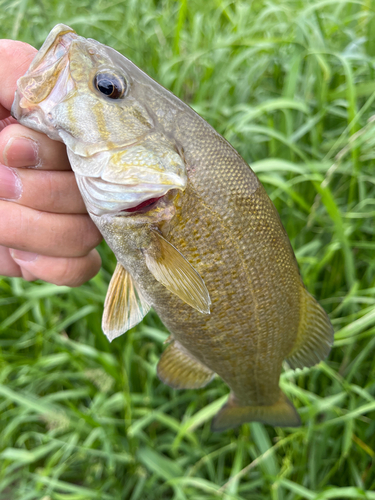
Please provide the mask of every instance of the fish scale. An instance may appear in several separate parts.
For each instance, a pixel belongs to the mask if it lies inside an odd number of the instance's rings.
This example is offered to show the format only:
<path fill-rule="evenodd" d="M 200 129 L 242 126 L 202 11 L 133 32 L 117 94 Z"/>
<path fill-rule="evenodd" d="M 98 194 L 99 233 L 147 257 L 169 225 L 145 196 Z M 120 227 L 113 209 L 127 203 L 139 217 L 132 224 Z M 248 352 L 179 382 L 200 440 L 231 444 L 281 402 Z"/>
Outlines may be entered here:
<path fill-rule="evenodd" d="M 171 229 L 168 240 L 179 249 L 182 239 L 186 244 L 185 253 L 191 255 L 189 248 L 193 245 L 198 246 L 198 253 L 207 257 L 200 263 L 193 260 L 190 261 L 202 276 L 211 294 L 213 305 L 210 318 L 196 318 L 192 332 L 185 325 L 186 318 L 182 317 L 179 326 L 182 331 L 181 337 L 174 321 L 173 331 L 182 344 L 188 337 L 190 350 L 208 366 L 221 366 L 230 352 L 230 360 L 236 359 L 236 363 L 243 365 L 242 359 L 246 360 L 247 370 L 240 371 L 236 370 L 237 366 L 230 361 L 230 366 L 217 370 L 218 374 L 225 379 L 240 399 L 250 385 L 250 391 L 257 391 L 257 384 L 255 380 L 262 377 L 257 372 L 267 373 L 278 378 L 280 370 L 279 365 L 291 349 L 283 350 L 279 341 L 276 352 L 272 352 L 274 329 L 269 327 L 272 320 L 268 314 L 260 315 L 261 311 L 256 309 L 253 299 L 257 278 L 258 271 L 255 266 L 248 270 L 251 279 L 247 281 L 245 273 L 239 276 L 238 268 L 241 263 L 241 255 L 234 255 L 233 247 L 229 247 L 230 251 L 216 254 L 211 251 L 216 241 L 221 241 L 227 232 L 224 226 L 221 232 L 217 227 L 216 232 L 208 231 L 196 242 L 189 223 L 184 226 L 184 231 Z M 194 337 L 200 337 L 199 322 L 203 320 L 207 326 L 210 337 L 220 336 L 220 343 L 226 342 L 228 350 L 227 352 L 220 351 L 217 357 L 208 346 L 204 354 L 200 354 L 201 345 L 194 349 L 191 345 Z M 195 211 L 199 213 L 203 219 L 208 218 L 210 213 L 210 206 L 206 210 L 206 214 L 196 198 L 190 197 L 187 192 L 184 201 L 185 205 L 181 211 L 186 211 L 193 220 Z M 225 269 L 233 289 L 230 296 L 226 293 L 221 296 L 217 293 L 216 278 L 222 279 L 222 269 Z M 273 365 L 264 364 L 254 370 L 254 364 L 260 351 L 258 343 L 262 344 L 262 333 L 266 341 L 265 349 L 267 357 L 272 356 Z M 269 391 L 278 391 L 278 384 L 269 384 Z M 166 312 L 157 309 L 159 315 L 163 321 Z M 253 397 L 253 403 L 258 404 L 257 398 Z M 212 275 L 214 282 L 212 287 L 210 282 Z M 252 245 L 251 241 L 246 240 L 248 246 Z M 215 308 L 219 308 L 220 313 L 216 314 Z M 183 212 L 181 218 L 188 218 Z M 216 265 L 219 258 L 221 265 Z M 263 285 L 263 294 L 266 294 Z M 284 315 L 278 314 L 282 319 Z M 213 268 L 209 269 L 212 262 Z M 237 300 L 240 295 L 242 300 Z M 209 338 L 206 343 L 211 343 Z M 274 359 L 277 355 L 280 359 Z M 255 319 L 260 317 L 259 322 Z M 186 311 L 191 314 L 190 310 Z"/>
<path fill-rule="evenodd" d="M 293 251 L 277 212 L 255 174 L 231 145 L 189 107 L 149 77 L 122 55 L 98 42 L 80 37 L 69 27 L 60 24 L 51 31 L 26 75 L 19 80 L 12 113 L 22 123 L 66 143 L 70 161 L 90 215 L 116 256 L 118 263 L 107 292 L 102 323 L 104 332 L 111 341 L 131 328 L 153 307 L 171 334 L 157 367 L 158 378 L 176 389 L 205 387 L 217 373 L 232 389 L 228 401 L 213 420 L 212 430 L 221 431 L 252 420 L 274 425 L 295 426 L 300 424 L 299 414 L 278 386 L 283 359 L 294 368 L 310 367 L 327 356 L 333 341 L 333 329 L 325 312 L 304 287 Z M 95 82 L 104 70 L 107 87 L 121 81 L 115 99 L 103 94 Z M 48 69 L 49 73 L 44 80 L 39 75 Z"/>

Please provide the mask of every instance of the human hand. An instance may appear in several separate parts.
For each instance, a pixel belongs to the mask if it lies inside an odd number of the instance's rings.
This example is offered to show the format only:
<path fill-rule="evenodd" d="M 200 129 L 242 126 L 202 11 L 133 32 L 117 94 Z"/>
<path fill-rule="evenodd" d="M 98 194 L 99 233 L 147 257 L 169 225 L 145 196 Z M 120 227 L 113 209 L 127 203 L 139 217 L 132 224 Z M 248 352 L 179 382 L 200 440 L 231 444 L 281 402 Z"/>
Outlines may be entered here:
<path fill-rule="evenodd" d="M 100 270 L 101 260 L 95 247 L 101 241 L 102 237 L 87 213 L 67 158 L 65 145 L 50 139 L 45 135 L 20 125 L 10 115 L 10 110 L 14 97 L 17 79 L 25 73 L 36 53 L 36 49 L 25 43 L 8 40 L 0 40 L 0 239 L 0 275 L 22 277 L 27 280 L 41 279 L 59 285 L 78 286 L 93 277 Z"/>

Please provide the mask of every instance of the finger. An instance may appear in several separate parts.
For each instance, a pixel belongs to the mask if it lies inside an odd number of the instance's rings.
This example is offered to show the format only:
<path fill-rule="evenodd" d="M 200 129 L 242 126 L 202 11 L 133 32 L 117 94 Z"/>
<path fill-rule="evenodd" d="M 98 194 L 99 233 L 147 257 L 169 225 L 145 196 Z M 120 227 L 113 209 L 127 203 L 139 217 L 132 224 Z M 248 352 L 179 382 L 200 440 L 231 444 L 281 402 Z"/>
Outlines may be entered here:
<path fill-rule="evenodd" d="M 38 279 L 38 277 L 26 270 L 21 267 L 20 270 L 22 274 L 23 279 L 27 281 L 34 281 Z"/>
<path fill-rule="evenodd" d="M 46 170 L 70 170 L 71 168 L 68 159 L 65 145 L 61 142 L 55 141 L 43 134 L 25 127 L 19 124 L 12 124 L 4 128 L 0 133 L 0 162 L 10 167 L 35 167 Z"/>
<path fill-rule="evenodd" d="M 89 251 L 98 245 L 102 238 L 98 230 L 88 215 L 55 214 L 38 211 L 10 202 L 0 200 L 0 241 L 0 245 L 21 250 L 26 250 L 40 254 L 57 257 L 79 257 L 87 255 Z"/>
<path fill-rule="evenodd" d="M 76 182 L 74 173 L 71 171 L 39 171 L 31 169 L 13 169 L 0 164 L 0 199 L 12 201 L 27 207 L 46 212 L 66 214 L 80 214 L 87 213 L 86 208 L 80 193 Z"/>
<path fill-rule="evenodd" d="M 0 119 L 2 119 L 9 115 L 9 111 L 13 102 L 18 78 L 25 74 L 32 60 L 37 52 L 35 48 L 26 43 L 17 41 L 7 40 L 0 40 L 0 72 L 1 76 L 0 109 Z"/>
<path fill-rule="evenodd" d="M 3 119 L 0 118 L 0 132 L 6 127 L 12 124 L 13 124 L 17 123 L 16 119 L 10 116 L 7 117 Z M 0 110 L 0 116 L 1 114 L 1 108 Z"/>
<path fill-rule="evenodd" d="M 22 273 L 20 268 L 18 264 L 14 261 L 9 252 L 9 248 L 0 246 L 0 276 L 21 277 Z"/>
<path fill-rule="evenodd" d="M 4 107 L 0 104 L 0 122 L 1 124 L 4 120 L 9 118 L 10 116 L 10 111 Z"/>
<path fill-rule="evenodd" d="M 29 280 L 40 279 L 58 285 L 64 285 L 74 287 L 79 286 L 96 275 L 101 266 L 101 258 L 96 250 L 92 250 L 89 254 L 84 257 L 72 258 L 63 258 L 43 256 L 12 249 L 10 251 L 11 255 L 22 271 L 24 278 Z"/>

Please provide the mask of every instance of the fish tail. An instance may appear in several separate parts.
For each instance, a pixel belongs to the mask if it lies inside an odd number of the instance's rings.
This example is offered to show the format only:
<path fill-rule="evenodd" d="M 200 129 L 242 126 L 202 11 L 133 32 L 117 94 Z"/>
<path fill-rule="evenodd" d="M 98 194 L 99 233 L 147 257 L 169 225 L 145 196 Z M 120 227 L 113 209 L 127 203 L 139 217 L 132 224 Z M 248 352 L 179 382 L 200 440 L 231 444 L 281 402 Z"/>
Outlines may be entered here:
<path fill-rule="evenodd" d="M 232 392 L 230 395 L 228 401 L 222 408 L 214 418 L 211 427 L 212 431 L 219 432 L 236 427 L 247 422 L 257 421 L 274 426 L 287 427 L 296 427 L 301 425 L 300 418 L 294 406 L 285 395 L 280 390 L 280 397 L 278 401 L 272 405 L 252 406 L 240 406 L 237 402 Z"/>

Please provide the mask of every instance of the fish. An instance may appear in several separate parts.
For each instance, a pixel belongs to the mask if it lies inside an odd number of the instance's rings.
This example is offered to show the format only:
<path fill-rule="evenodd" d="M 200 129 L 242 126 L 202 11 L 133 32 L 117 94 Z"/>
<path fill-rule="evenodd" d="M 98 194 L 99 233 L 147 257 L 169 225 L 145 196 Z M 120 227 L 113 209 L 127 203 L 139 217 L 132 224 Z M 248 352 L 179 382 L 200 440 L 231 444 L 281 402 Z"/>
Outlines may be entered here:
<path fill-rule="evenodd" d="M 295 407 L 278 386 L 284 359 L 292 369 L 314 366 L 328 356 L 333 342 L 333 329 L 327 314 L 304 286 L 293 250 L 277 211 L 256 175 L 235 149 L 191 108 L 151 78 L 128 59 L 113 49 L 94 40 L 81 37 L 70 27 L 60 24 L 53 28 L 25 74 L 18 81 L 11 113 L 20 123 L 65 143 L 69 159 L 88 212 L 117 259 L 117 265 L 109 285 L 104 305 L 102 328 L 110 342 L 138 324 L 152 307 L 171 334 L 155 370 L 160 380 L 174 389 L 196 389 L 204 387 L 217 375 L 231 388 L 228 400 L 212 420 L 212 431 L 224 431 L 255 420 L 271 426 L 301 426 L 301 420 Z"/>

